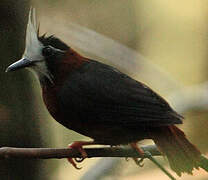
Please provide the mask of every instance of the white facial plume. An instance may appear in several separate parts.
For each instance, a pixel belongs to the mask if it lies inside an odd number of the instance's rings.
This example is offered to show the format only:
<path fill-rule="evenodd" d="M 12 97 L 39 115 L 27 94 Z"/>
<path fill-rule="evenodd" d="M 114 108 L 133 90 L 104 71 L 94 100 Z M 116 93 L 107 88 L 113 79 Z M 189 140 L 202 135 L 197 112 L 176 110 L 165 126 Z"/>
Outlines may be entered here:
<path fill-rule="evenodd" d="M 38 35 L 37 31 L 38 31 L 37 27 L 36 18 L 35 9 L 33 8 L 31 8 L 29 14 L 27 27 L 26 34 L 26 41 L 24 55 L 23 53 L 23 58 L 26 58 L 31 60 L 32 61 L 40 61 L 44 59 L 44 58 L 41 53 L 43 46 L 43 45 L 38 39 Z"/>
<path fill-rule="evenodd" d="M 23 68 L 27 68 L 33 72 L 37 75 L 41 82 L 45 80 L 45 76 L 53 85 L 53 76 L 50 71 L 49 71 L 45 61 L 45 57 L 42 54 L 43 49 L 45 48 L 43 44 L 39 39 L 38 30 L 36 20 L 35 9 L 31 7 L 29 14 L 27 26 L 26 35 L 25 50 L 22 59 L 10 65 L 6 70 L 6 72 L 11 71 L 12 71 Z M 54 51 L 61 51 L 57 49 L 52 47 Z"/>
<path fill-rule="evenodd" d="M 25 50 L 23 56 L 23 58 L 25 58 L 31 61 L 35 62 L 35 66 L 30 67 L 32 68 L 27 68 L 33 72 L 41 79 L 45 76 L 46 77 L 51 81 L 49 82 L 53 82 L 51 73 L 48 70 L 45 63 L 44 58 L 42 54 L 43 45 L 38 39 L 38 29 L 36 21 L 36 17 L 35 10 L 34 8 L 31 8 L 29 14 L 27 28 L 26 33 L 26 37 Z"/>

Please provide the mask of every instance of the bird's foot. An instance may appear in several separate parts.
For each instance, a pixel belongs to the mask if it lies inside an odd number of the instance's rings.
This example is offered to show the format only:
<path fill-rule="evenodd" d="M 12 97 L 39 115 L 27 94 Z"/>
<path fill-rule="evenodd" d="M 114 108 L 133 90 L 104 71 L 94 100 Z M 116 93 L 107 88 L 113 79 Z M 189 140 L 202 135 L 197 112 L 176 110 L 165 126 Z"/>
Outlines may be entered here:
<path fill-rule="evenodd" d="M 144 158 L 133 158 L 133 159 L 135 162 L 139 167 L 143 167 L 144 166 L 143 162 Z"/>
<path fill-rule="evenodd" d="M 85 141 L 77 141 L 73 142 L 74 143 L 68 145 L 68 148 L 73 149 L 75 149 L 79 151 L 81 155 L 81 158 L 74 158 L 76 159 L 71 158 L 67 158 L 68 162 L 71 164 L 72 164 L 73 167 L 79 170 L 80 168 L 81 170 L 81 168 L 77 166 L 76 162 L 78 163 L 82 162 L 86 157 L 87 159 L 87 154 L 85 150 L 84 150 L 82 146 L 87 145 L 92 145 L 95 143 L 92 141 L 87 142 Z"/>
<path fill-rule="evenodd" d="M 144 152 L 141 148 L 137 146 L 137 143 L 132 143 L 130 144 L 133 149 L 134 149 L 140 154 L 141 158 L 133 158 L 133 159 L 138 166 L 143 167 L 144 166 L 143 162 L 145 153 Z"/>

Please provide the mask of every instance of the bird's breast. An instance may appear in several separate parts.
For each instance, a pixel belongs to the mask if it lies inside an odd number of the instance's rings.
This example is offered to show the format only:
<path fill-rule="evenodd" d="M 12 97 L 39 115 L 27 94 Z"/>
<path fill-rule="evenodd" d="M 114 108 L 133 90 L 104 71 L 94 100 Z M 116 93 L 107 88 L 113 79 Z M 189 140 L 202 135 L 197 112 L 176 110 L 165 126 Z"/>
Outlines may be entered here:
<path fill-rule="evenodd" d="M 42 92 L 43 100 L 49 112 L 54 119 L 58 122 L 64 126 L 68 128 L 76 131 L 77 127 L 82 127 L 80 120 L 80 118 L 78 118 L 79 112 L 76 110 L 80 110 L 72 103 L 70 103 L 66 106 L 64 108 L 61 106 L 60 97 L 58 99 L 58 92 L 59 92 L 61 87 L 57 86 L 50 87 L 44 86 L 42 88 Z"/>
<path fill-rule="evenodd" d="M 126 144 L 129 142 L 134 142 L 134 141 L 146 138 L 146 131 L 141 128 L 138 132 L 138 130 L 127 129 L 119 125 L 115 126 L 113 124 L 113 119 L 111 124 L 99 122 L 99 114 L 95 111 L 92 110 L 94 106 L 88 102 L 86 106 L 87 101 L 84 97 L 80 98 L 81 97 L 77 95 L 70 95 L 66 100 L 70 99 L 70 103 L 67 103 L 67 106 L 62 110 L 60 104 L 58 96 L 58 88 L 43 88 L 43 99 L 46 106 L 48 110 L 55 120 L 66 127 L 79 133 L 86 136 L 93 138 L 97 143 L 104 144 L 118 145 L 119 144 Z M 129 136 L 121 136 L 124 131 Z M 70 94 L 70 90 L 68 88 L 68 95 Z M 88 111 L 91 110 L 91 112 Z"/>
<path fill-rule="evenodd" d="M 57 100 L 57 89 L 55 87 L 53 88 L 42 87 L 42 92 L 43 100 L 49 112 L 53 117 L 55 120 L 56 118 L 56 120 L 60 118 L 59 115 L 59 113 L 60 115 L 59 110 L 60 112 Z"/>

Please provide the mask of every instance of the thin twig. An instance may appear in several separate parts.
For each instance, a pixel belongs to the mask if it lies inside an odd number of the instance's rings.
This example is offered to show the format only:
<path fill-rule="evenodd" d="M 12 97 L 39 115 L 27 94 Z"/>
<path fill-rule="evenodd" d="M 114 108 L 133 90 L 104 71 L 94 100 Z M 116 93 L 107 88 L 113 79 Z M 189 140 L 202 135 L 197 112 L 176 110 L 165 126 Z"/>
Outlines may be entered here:
<path fill-rule="evenodd" d="M 157 167 L 158 165 L 158 168 L 162 170 L 171 180 L 177 180 L 162 166 L 159 162 L 158 164 L 158 160 L 157 162 L 156 160 L 149 152 L 145 152 L 146 155 L 150 157 L 147 158 L 150 159 Z"/>

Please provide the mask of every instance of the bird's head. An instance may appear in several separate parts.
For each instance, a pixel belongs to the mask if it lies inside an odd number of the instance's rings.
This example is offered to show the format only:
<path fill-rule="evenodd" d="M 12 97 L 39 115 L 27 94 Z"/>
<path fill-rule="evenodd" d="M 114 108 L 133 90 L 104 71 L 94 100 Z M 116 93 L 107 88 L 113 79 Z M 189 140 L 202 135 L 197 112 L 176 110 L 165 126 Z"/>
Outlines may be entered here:
<path fill-rule="evenodd" d="M 46 80 L 52 83 L 53 84 L 54 79 L 54 75 L 57 74 L 58 69 L 60 69 L 60 67 L 66 67 L 66 64 L 72 65 L 76 64 L 72 61 L 76 61 L 80 56 L 76 53 L 68 46 L 59 39 L 53 36 L 48 36 L 48 38 L 45 34 L 41 36 L 39 34 L 39 29 L 36 22 L 35 10 L 31 8 L 30 12 L 29 13 L 28 21 L 26 33 L 26 37 L 25 50 L 21 59 L 14 63 L 9 66 L 6 70 L 6 72 L 13 71 L 24 68 L 26 68 L 33 71 L 37 75 L 40 80 L 41 81 Z"/>

